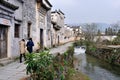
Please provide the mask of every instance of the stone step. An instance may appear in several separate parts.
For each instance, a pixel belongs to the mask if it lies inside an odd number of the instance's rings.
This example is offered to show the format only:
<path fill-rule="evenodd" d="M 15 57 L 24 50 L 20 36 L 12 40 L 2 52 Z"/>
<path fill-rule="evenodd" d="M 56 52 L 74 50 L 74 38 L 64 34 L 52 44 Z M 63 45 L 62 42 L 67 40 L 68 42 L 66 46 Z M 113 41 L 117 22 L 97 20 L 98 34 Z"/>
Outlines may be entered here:
<path fill-rule="evenodd" d="M 14 61 L 13 59 L 7 58 L 2 58 L 4 59 L 0 59 L 0 66 L 4 66 Z"/>

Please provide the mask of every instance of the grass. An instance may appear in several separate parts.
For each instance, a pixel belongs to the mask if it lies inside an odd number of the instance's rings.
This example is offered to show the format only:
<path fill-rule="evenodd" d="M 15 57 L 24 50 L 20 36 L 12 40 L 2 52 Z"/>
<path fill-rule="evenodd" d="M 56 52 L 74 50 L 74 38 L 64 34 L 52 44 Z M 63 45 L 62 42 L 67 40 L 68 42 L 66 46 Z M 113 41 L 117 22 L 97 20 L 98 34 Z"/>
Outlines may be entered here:
<path fill-rule="evenodd" d="M 67 80 L 90 80 L 88 76 L 85 75 L 80 72 L 76 71 L 73 75 L 69 76 Z"/>

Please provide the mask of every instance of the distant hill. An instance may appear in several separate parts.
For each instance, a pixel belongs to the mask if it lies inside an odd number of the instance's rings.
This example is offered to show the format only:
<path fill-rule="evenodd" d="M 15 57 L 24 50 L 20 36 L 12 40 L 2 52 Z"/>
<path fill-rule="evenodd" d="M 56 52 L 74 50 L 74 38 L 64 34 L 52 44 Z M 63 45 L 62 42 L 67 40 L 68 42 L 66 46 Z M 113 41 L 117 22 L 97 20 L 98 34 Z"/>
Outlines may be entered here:
<path fill-rule="evenodd" d="M 101 32 L 105 32 L 105 29 L 111 26 L 109 25 L 111 24 L 103 23 L 94 23 L 97 24 L 99 30 L 101 30 Z M 73 26 L 74 27 L 79 26 L 84 27 L 85 24 L 90 24 L 88 23 L 83 23 L 79 24 L 69 24 L 69 26 Z"/>
<path fill-rule="evenodd" d="M 101 32 L 105 32 L 105 29 L 111 26 L 109 25 L 111 24 L 103 23 L 94 23 L 97 24 L 99 30 L 101 30 Z M 79 25 L 82 27 L 84 27 L 85 24 L 86 24 L 88 23 L 84 23 Z"/>

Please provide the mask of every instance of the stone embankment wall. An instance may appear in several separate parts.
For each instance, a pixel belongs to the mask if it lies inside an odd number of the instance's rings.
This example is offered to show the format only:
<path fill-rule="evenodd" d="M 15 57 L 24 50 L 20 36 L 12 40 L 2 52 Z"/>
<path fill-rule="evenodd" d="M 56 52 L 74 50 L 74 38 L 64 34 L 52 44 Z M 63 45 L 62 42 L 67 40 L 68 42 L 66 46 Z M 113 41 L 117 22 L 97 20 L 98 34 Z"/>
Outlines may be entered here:
<path fill-rule="evenodd" d="M 120 66 L 120 48 L 98 48 L 94 49 L 90 49 L 85 52 L 96 57 L 109 63 L 112 64 L 119 66 Z"/>

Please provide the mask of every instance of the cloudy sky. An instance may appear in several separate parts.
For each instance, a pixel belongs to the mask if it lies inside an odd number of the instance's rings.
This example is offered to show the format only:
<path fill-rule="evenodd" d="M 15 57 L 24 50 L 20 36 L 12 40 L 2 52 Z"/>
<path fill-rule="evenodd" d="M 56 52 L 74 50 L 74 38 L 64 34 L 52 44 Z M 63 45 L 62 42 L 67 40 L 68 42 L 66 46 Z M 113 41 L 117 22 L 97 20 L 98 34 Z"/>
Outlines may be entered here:
<path fill-rule="evenodd" d="M 53 5 L 52 10 L 52 11 L 56 9 L 59 9 L 65 13 L 65 18 L 66 16 L 65 23 L 70 24 L 88 23 L 94 22 L 109 23 L 114 23 L 118 21 L 120 21 L 120 0 L 49 0 L 52 5 Z"/>

